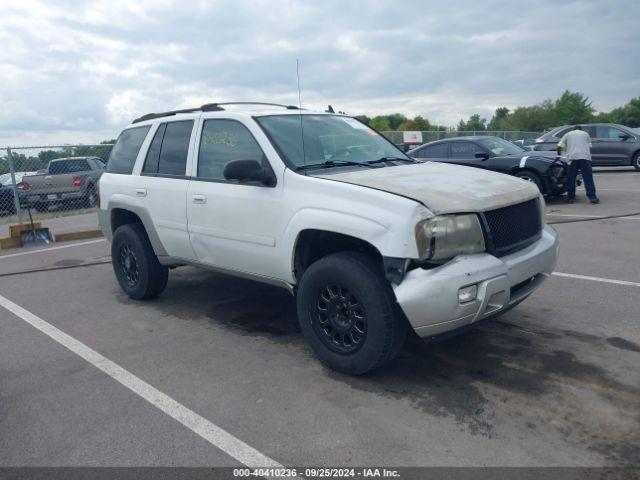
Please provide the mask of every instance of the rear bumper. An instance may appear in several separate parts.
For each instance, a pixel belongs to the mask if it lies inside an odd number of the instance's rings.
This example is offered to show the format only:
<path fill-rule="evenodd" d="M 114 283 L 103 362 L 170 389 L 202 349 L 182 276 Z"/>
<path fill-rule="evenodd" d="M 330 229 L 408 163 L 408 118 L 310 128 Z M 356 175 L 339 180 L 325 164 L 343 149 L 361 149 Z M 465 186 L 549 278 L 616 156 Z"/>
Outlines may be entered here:
<path fill-rule="evenodd" d="M 417 334 L 423 337 L 435 335 L 459 328 L 504 311 L 516 305 L 532 293 L 551 273 L 555 267 L 558 253 L 558 234 L 552 227 L 546 225 L 539 240 L 526 248 L 512 254 L 499 258 L 486 253 L 460 256 L 445 265 L 432 269 L 415 269 L 407 273 L 400 285 L 394 286 L 394 293 L 398 302 Z M 477 299 L 461 304 L 458 299 L 459 288 L 477 284 Z"/>
<path fill-rule="evenodd" d="M 75 191 L 48 193 L 31 194 L 27 194 L 27 200 L 31 203 L 58 203 L 63 202 L 68 200 L 81 199 L 86 195 L 86 190 L 75 190 Z"/>

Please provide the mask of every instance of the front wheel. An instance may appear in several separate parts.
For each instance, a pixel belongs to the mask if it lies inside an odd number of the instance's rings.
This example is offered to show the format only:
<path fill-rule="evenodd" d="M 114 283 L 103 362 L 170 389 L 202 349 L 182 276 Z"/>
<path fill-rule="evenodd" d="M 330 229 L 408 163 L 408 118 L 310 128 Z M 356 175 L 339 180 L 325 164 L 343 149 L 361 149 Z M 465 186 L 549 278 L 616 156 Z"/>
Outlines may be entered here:
<path fill-rule="evenodd" d="M 632 162 L 633 167 L 638 171 L 640 171 L 640 152 L 637 152 L 634 156 Z"/>
<path fill-rule="evenodd" d="M 399 310 L 389 284 L 385 278 L 382 269 L 372 258 L 358 252 L 342 252 L 324 257 L 311 265 L 302 275 L 297 295 L 297 312 L 302 332 L 316 354 L 324 364 L 333 369 L 344 373 L 356 375 L 363 374 L 392 360 L 400 351 L 406 336 L 407 322 Z"/>
<path fill-rule="evenodd" d="M 144 229 L 142 224 L 126 224 L 118 227 L 114 234 L 111 249 L 113 269 L 121 288 L 130 298 L 139 300 L 157 297 L 165 289 L 168 279 L 168 268 L 160 264 L 155 254 Z"/>
<path fill-rule="evenodd" d="M 544 190 L 544 186 L 543 182 L 541 178 L 537 173 L 530 171 L 521 171 L 516 173 L 515 172 L 515 176 L 522 179 L 530 182 L 535 184 L 538 188 L 541 193 L 545 193 Z"/>

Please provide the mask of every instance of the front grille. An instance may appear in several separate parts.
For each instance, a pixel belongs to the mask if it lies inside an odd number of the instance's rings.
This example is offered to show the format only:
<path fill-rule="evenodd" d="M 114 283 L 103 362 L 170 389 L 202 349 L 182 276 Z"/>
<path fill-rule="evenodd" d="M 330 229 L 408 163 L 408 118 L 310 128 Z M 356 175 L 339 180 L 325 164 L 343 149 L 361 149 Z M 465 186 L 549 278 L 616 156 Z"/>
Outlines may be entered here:
<path fill-rule="evenodd" d="M 540 237 L 542 228 L 539 207 L 539 199 L 533 199 L 526 202 L 506 207 L 484 212 L 485 226 L 487 232 L 489 249 L 498 256 L 511 253 L 528 245 Z"/>

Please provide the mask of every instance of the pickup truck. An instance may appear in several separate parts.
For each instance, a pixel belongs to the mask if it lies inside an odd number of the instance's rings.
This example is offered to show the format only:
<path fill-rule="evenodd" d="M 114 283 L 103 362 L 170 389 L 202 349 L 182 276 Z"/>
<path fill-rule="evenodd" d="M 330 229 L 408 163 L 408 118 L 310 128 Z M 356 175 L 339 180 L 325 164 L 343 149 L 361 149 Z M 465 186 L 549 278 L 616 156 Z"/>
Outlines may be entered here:
<path fill-rule="evenodd" d="M 170 268 L 193 265 L 280 286 L 295 295 L 300 328 L 318 358 L 332 369 L 351 374 L 362 374 L 392 360 L 400 351 L 409 328 L 424 339 L 462 329 L 512 308 L 533 293 L 554 269 L 558 251 L 557 231 L 544 223 L 545 203 L 536 185 L 507 175 L 462 166 L 418 161 L 405 155 L 384 137 L 356 119 L 343 115 L 303 110 L 291 106 L 231 104 L 206 104 L 199 108 L 142 116 L 120 133 L 100 182 L 99 224 L 111 244 L 112 263 L 116 279 L 125 293 L 133 299 L 156 298 L 166 287 Z"/>
<path fill-rule="evenodd" d="M 47 167 L 46 172 L 36 175 L 24 176 L 18 187 L 26 194 L 26 201 L 40 211 L 47 210 L 50 205 L 64 205 L 71 208 L 89 208 L 97 206 L 97 187 L 98 181 L 104 170 L 105 166 L 101 159 L 96 157 L 69 157 L 51 160 Z"/>

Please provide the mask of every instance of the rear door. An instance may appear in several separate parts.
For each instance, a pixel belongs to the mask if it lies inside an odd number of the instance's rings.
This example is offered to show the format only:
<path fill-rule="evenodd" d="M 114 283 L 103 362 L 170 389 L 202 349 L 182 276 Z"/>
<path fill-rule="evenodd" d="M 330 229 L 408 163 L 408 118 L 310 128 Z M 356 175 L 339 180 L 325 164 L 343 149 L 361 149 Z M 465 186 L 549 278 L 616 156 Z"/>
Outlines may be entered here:
<path fill-rule="evenodd" d="M 142 202 L 149 213 L 157 233 L 168 254 L 173 257 L 191 260 L 195 257 L 188 238 L 186 208 L 186 196 L 189 180 L 186 172 L 190 157 L 190 147 L 192 143 L 194 119 L 159 123 L 156 129 L 146 155 L 142 170 L 137 180 L 135 195 Z"/>
<path fill-rule="evenodd" d="M 628 135 L 624 131 L 614 126 L 608 125 L 596 125 L 594 135 L 592 138 L 592 161 L 598 165 L 628 165 L 630 161 L 628 149 L 629 143 L 619 136 Z"/>
<path fill-rule="evenodd" d="M 418 149 L 414 152 L 408 152 L 411 157 L 427 161 L 448 162 L 448 142 L 439 143 L 425 146 Z"/>

